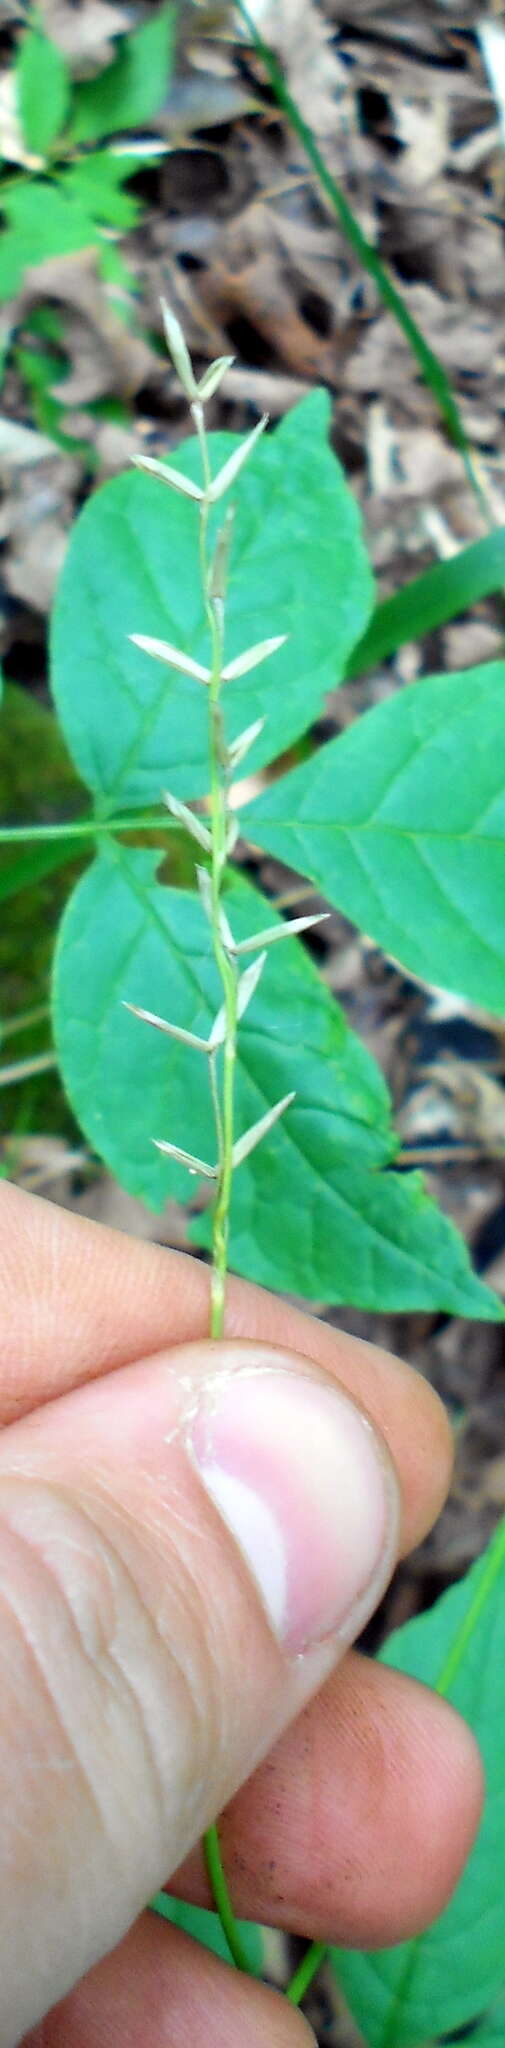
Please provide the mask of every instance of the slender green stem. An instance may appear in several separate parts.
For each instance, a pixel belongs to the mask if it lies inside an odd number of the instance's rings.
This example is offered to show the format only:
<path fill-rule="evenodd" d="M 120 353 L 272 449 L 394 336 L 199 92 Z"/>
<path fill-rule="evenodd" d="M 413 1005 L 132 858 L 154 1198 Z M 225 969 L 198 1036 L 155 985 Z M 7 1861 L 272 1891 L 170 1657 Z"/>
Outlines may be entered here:
<path fill-rule="evenodd" d="M 223 872 L 226 854 L 227 802 L 226 784 L 222 770 L 223 747 L 219 703 L 219 678 L 210 685 L 211 741 L 212 921 L 214 954 L 222 983 L 225 1013 L 221 1115 L 217 1125 L 219 1151 L 217 1188 L 213 1218 L 213 1255 L 211 1289 L 211 1337 L 216 1338 L 222 1335 L 224 1327 L 225 1293 L 229 1229 L 229 1216 L 233 1167 L 234 1103 L 237 1021 L 237 973 L 223 945 L 220 928 L 220 902 Z"/>
<path fill-rule="evenodd" d="M 322 1942 L 314 1942 L 308 1948 L 290 1982 L 286 1992 L 287 1999 L 294 2005 L 299 2005 L 304 1997 L 309 1986 L 324 1960 L 327 1952 L 327 1946 Z"/>
<path fill-rule="evenodd" d="M 43 824 L 35 826 L 18 826 L 0 828 L 0 845 L 14 845 L 32 842 L 96 837 L 105 834 L 112 834 L 127 830 L 132 831 L 163 828 L 175 830 L 175 821 L 167 817 L 166 810 L 148 814 L 132 814 L 104 819 L 92 817 L 59 823 Z"/>
<path fill-rule="evenodd" d="M 233 1962 L 238 1969 L 252 1975 L 250 1963 L 245 1952 L 233 1910 L 223 1868 L 217 1828 L 215 1824 L 207 1830 L 204 1840 L 204 1853 L 209 1883 L 221 1926 L 227 1942 Z"/>
<path fill-rule="evenodd" d="M 204 493 L 200 511 L 200 565 L 203 596 L 211 644 L 211 671 L 209 688 L 210 825 L 211 833 L 211 925 L 213 950 L 223 992 L 225 1033 L 222 1049 L 222 1081 L 219 1089 L 217 1055 L 210 1058 L 210 1076 L 216 1127 L 218 1176 L 213 1214 L 210 1333 L 214 1340 L 223 1334 L 224 1324 L 230 1202 L 233 1172 L 234 1086 L 237 1028 L 237 971 L 223 941 L 221 896 L 226 862 L 229 823 L 228 796 L 228 767 L 221 698 L 224 639 L 224 598 L 214 579 L 208 546 L 209 496 L 211 477 L 203 408 L 195 402 L 192 411 L 201 450 Z M 235 1920 L 222 1863 L 217 1826 L 213 1825 L 206 1833 L 204 1843 L 206 1865 L 213 1898 L 234 1964 L 247 1973 L 249 1965 Z"/>
<path fill-rule="evenodd" d="M 227 746 L 221 701 L 223 677 L 227 673 L 224 661 L 224 617 L 231 514 L 226 517 L 213 548 L 209 548 L 209 521 L 212 505 L 219 496 L 219 478 L 212 480 L 204 414 L 205 395 L 196 384 L 181 329 L 167 308 L 163 309 L 170 350 L 190 406 L 200 448 L 202 471 L 199 523 L 199 550 L 201 585 L 211 653 L 210 665 L 204 673 L 208 690 L 209 722 L 210 835 L 210 875 L 201 875 L 204 900 L 211 927 L 213 953 L 222 989 L 218 1031 L 211 1038 L 209 1047 L 209 1074 L 216 1132 L 216 1191 L 213 1211 L 210 1328 L 211 1339 L 219 1339 L 224 1332 L 230 1210 L 234 1164 L 234 1094 L 239 1006 L 239 973 L 234 942 L 226 921 L 223 892 L 229 846 L 233 843 L 234 815 L 228 798 L 234 758 Z M 217 1824 L 205 1831 L 204 1850 L 209 1885 L 232 1961 L 242 1971 L 250 1974 L 250 1966 L 235 1916 L 223 1868 Z M 325 1952 L 323 1944 L 312 1944 L 286 1994 L 292 2004 L 298 2004 Z M 256 656 L 264 651 L 253 649 Z"/>

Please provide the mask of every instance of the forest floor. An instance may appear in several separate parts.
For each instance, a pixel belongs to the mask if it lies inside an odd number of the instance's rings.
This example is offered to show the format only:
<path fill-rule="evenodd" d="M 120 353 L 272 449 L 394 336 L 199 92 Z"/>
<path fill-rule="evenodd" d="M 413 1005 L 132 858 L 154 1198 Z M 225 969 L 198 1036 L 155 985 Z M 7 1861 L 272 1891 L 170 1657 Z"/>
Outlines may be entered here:
<path fill-rule="evenodd" d="M 133 186 L 143 203 L 142 219 L 120 238 L 138 293 L 135 335 L 117 321 L 92 249 L 33 268 L 8 317 L 18 332 L 32 307 L 57 308 L 65 360 L 58 400 L 69 445 L 56 448 L 36 423 L 19 356 L 7 358 L 0 428 L 2 591 L 0 629 L 6 675 L 38 704 L 46 704 L 46 621 L 72 521 L 90 488 L 125 467 L 140 445 L 165 454 L 187 430 L 173 375 L 159 354 L 161 292 L 179 314 L 189 346 L 202 366 L 217 354 L 234 352 L 235 364 L 211 409 L 210 425 L 242 431 L 265 409 L 275 422 L 316 383 L 332 395 L 334 445 L 362 508 L 366 539 L 382 596 L 484 532 L 483 513 L 404 338 L 354 255 L 228 6 L 182 6 L 174 77 L 154 127 L 167 152 L 140 170 Z M 480 8 L 438 0 L 346 0 L 274 0 L 250 9 L 280 58 L 288 85 L 365 233 L 386 261 L 407 305 L 451 378 L 493 521 L 505 522 L 505 264 L 502 226 L 505 167 L 500 121 L 479 42 Z M 463 1232 L 479 1271 L 499 1291 L 505 1291 L 505 1026 L 467 1003 L 415 983 L 333 911 L 318 955 L 324 977 L 386 1075 L 402 1140 L 402 1159 L 425 1167 L 429 1189 Z M 505 1505 L 505 1380 L 501 1328 L 422 1314 L 374 1316 L 319 1306 L 331 1321 L 399 1352 L 429 1376 L 456 1421 L 456 1473 L 449 1502 L 434 1532 L 395 1577 L 378 1625 L 388 1630 L 430 1603 L 477 1556 Z M 23 1127 L 16 1091 L 6 1090 L 2 1129 L 6 1163 L 16 1128 L 15 1177 L 60 1203 L 162 1242 L 186 1244 L 185 1216 L 171 1204 L 165 1219 L 154 1218 L 89 1161 L 50 1073 L 30 1093 Z M 365 681 L 345 684 L 329 698 L 318 732 L 325 736 L 422 674 L 484 661 L 503 646 L 503 602 L 483 602 L 462 620 L 407 647 Z M 44 932 L 27 969 L 18 966 L 24 911 L 6 915 L 0 961 L 9 1008 L 45 999 L 51 931 L 61 900 L 59 879 L 44 884 Z M 0 794 L 16 798 L 20 817 L 38 814 L 34 759 L 18 749 L 24 714 L 18 703 L 9 747 L 0 762 Z M 326 2045 L 350 2041 L 323 1978 L 310 2015 Z M 291 878 L 270 859 L 260 858 L 261 885 L 276 899 Z M 74 13 L 68 0 L 46 0 L 46 26 Z M 94 12 L 102 35 L 106 3 Z"/>

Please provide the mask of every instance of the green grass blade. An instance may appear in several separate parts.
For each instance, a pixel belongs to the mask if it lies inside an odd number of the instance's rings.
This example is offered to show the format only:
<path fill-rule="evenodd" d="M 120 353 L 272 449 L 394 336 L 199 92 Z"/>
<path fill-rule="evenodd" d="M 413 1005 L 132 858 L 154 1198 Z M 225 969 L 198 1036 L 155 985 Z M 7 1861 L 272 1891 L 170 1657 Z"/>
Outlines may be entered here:
<path fill-rule="evenodd" d="M 376 250 L 364 234 L 343 192 L 327 166 L 313 134 L 292 97 L 277 59 L 258 31 L 243 0 L 237 0 L 238 10 L 246 27 L 252 44 L 263 63 L 277 101 L 302 145 L 347 239 L 365 268 L 375 281 L 383 303 L 391 312 L 414 354 L 424 379 L 431 390 L 451 440 L 461 454 L 467 476 L 488 524 L 492 523 L 485 491 L 479 476 L 458 406 L 442 364 L 424 337 Z"/>
<path fill-rule="evenodd" d="M 437 563 L 378 606 L 365 633 L 352 652 L 347 664 L 346 677 L 357 676 L 384 660 L 406 642 L 415 640 L 467 611 L 471 606 L 505 586 L 505 525 L 462 549 L 449 560 Z"/>

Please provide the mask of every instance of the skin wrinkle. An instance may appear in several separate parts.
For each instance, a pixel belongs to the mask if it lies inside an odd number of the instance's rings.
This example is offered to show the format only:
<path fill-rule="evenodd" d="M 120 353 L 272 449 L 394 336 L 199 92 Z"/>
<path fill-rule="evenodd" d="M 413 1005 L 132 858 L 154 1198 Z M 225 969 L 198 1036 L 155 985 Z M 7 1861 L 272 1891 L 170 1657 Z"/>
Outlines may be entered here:
<path fill-rule="evenodd" d="M 56 1725 L 61 1731 L 65 1745 L 69 1751 L 68 1767 L 76 1771 L 80 1783 L 84 1789 L 88 1805 L 103 1832 L 104 1818 L 98 1802 L 95 1790 L 82 1759 L 79 1755 L 69 1734 L 56 1692 L 52 1689 L 48 1674 L 42 1665 L 35 1638 L 26 1631 L 26 1618 L 19 1615 L 12 1601 L 4 1593 L 3 1597 L 5 1607 L 17 1629 L 22 1647 L 35 1668 L 37 1689 L 44 1694 L 55 1720 Z M 36 1830 L 32 1841 L 38 1842 Z"/>
<path fill-rule="evenodd" d="M 190 1674 L 188 1664 L 178 1653 L 178 1646 L 184 1644 L 188 1610 L 188 1582 L 195 1586 L 195 1580 L 186 1570 L 179 1600 L 184 1617 L 183 1625 L 175 1618 L 169 1642 L 160 1632 L 155 1616 L 142 1608 L 142 1618 L 157 1638 L 167 1670 L 167 1714 L 174 1694 L 174 1674 L 177 1692 L 182 1684 L 183 1698 L 178 1702 L 177 1719 L 186 1731 L 193 1724 L 189 1750 L 189 1777 L 186 1772 L 186 1813 L 183 1808 L 184 1783 L 180 1760 L 178 1767 L 178 1817 L 186 1837 L 195 1829 L 194 1815 L 199 1809 L 203 1789 L 226 1758 L 229 1732 L 223 1719 L 218 1654 L 209 1656 L 204 1676 L 201 1661 Z M 172 1787 L 157 1749 L 156 1738 L 160 1698 L 152 1711 L 114 1646 L 112 1638 L 93 1653 L 84 1637 L 73 1602 L 68 1600 L 66 1586 L 56 1579 L 57 1596 L 64 1600 L 67 1619 L 76 1631 L 80 1653 L 84 1652 L 106 1693 L 104 1705 L 107 1718 L 107 1691 L 112 1687 L 123 1709 L 126 1701 L 128 1723 L 140 1730 L 141 1753 L 152 1783 L 151 1820 L 146 1812 L 146 1831 L 152 1836 L 154 1821 L 158 1831 L 169 1818 Z M 21 1639 L 33 1654 L 36 1664 L 38 1687 L 42 1683 L 94 1813 L 98 1835 L 107 1836 L 109 1852 L 115 1865 L 121 1850 L 110 1829 L 105 1808 L 99 1803 L 89 1773 L 66 1724 L 59 1700 L 37 1658 L 35 1643 L 29 1642 L 21 1620 L 18 1616 Z M 136 1605 L 142 1603 L 139 1588 L 124 1558 L 112 1559 L 133 1592 Z M 51 1581 L 53 1574 L 37 1548 L 22 1537 L 21 1542 L 34 1556 Z M 117 1520 L 127 1525 L 131 1518 L 118 1511 Z M 201 1631 L 196 1624 L 193 1637 L 200 1647 Z M 162 1856 L 161 1836 L 156 1860 L 159 1866 Z M 194 1758 L 201 1760 L 199 1772 L 194 1771 Z M 98 1526 L 99 1541 L 104 1542 L 103 1530 Z M 96 1519 L 89 1514 L 89 1520 L 96 1531 Z M 89 1508 L 79 1505 L 88 1519 Z"/>
<path fill-rule="evenodd" d="M 202 1597 L 189 1551 L 187 1556 L 172 1542 L 166 1557 L 166 1586 L 169 1590 L 170 1631 L 152 1605 L 147 1607 L 134 1565 L 136 1551 L 144 1554 L 146 1569 L 146 1580 L 149 1587 L 152 1579 L 152 1547 L 145 1521 L 143 1487 L 141 1516 L 134 1506 L 118 1501 L 104 1473 L 93 1474 L 94 1495 L 80 1492 L 80 1506 L 103 1541 L 103 1529 L 95 1513 L 96 1504 L 102 1502 L 115 1532 L 127 1537 L 129 1550 L 133 1547 L 133 1563 L 128 1561 L 124 1553 L 114 1552 L 123 1578 L 131 1590 L 167 1667 L 167 1703 L 173 1688 L 174 1674 L 178 1690 L 182 1685 L 184 1707 L 178 1709 L 186 1729 L 191 1724 L 191 1756 L 202 1755 L 204 1769 L 209 1771 L 216 1752 L 216 1737 L 221 1724 L 218 1656 L 209 1660 L 209 1671 L 216 1672 L 216 1682 L 212 1689 L 213 1714 L 208 1712 L 211 1690 L 203 1673 L 200 1649 L 206 1633 L 202 1629 Z M 155 1776 L 155 1811 L 163 1811 L 167 1803 L 161 1762 L 156 1753 L 155 1730 L 157 1707 L 153 1726 L 149 1727 L 148 1710 L 116 1649 L 110 1644 L 108 1653 L 112 1660 L 107 1675 L 108 1683 L 117 1672 L 129 1694 L 142 1730 L 145 1754 Z M 167 1525 L 172 1538 L 175 1530 L 171 1515 L 171 1503 L 167 1501 L 165 1522 L 160 1523 L 166 1543 Z M 191 1669 L 190 1654 L 181 1653 L 196 1646 L 200 1655 Z M 191 1647 L 187 1643 L 189 1611 L 194 1614 Z M 182 1514 L 179 1525 L 189 1533 Z M 153 1490 L 156 1482 L 147 1478 Z M 203 1607 L 204 1620 L 208 1611 Z"/>
<path fill-rule="evenodd" d="M 95 1497 L 102 1501 L 114 1529 L 127 1538 L 129 1549 L 143 1554 L 150 1597 L 152 1590 L 152 1545 L 149 1539 L 158 1524 L 166 1547 L 167 1529 L 171 1539 L 164 1577 L 168 1600 L 168 1619 L 151 1606 L 147 1618 L 169 1669 L 183 1689 L 184 1707 L 180 1710 L 186 1727 L 192 1723 L 191 1756 L 201 1758 L 201 1778 L 210 1782 L 225 1761 L 230 1740 L 221 1681 L 223 1656 L 231 1663 L 226 1611 L 215 1612 L 205 1598 L 199 1576 L 202 1548 L 206 1542 L 205 1532 L 180 1509 L 172 1514 L 172 1494 L 163 1515 L 146 1521 L 144 1482 L 154 1493 L 157 1481 L 143 1471 L 139 1474 L 140 1498 L 128 1504 L 118 1501 L 103 1470 L 93 1475 L 95 1494 L 88 1500 L 80 1491 L 80 1500 L 96 1527 Z M 122 1551 L 119 1564 L 145 1614 L 145 1602 L 138 1575 Z M 141 1701 L 137 1701 L 152 1758 L 159 1776 L 160 1768 L 155 1756 L 155 1743 Z M 235 1549 L 218 1519 L 221 1544 L 229 1543 L 232 1561 L 236 1566 Z M 190 1810 L 199 1790 L 192 1766 Z M 115 1664 L 136 1698 L 130 1679 L 115 1655 Z M 159 1779 L 158 1804 L 167 1803 Z M 188 1545 L 173 1541 L 175 1535 L 190 1539 Z M 231 1645 L 235 1655 L 235 1625 L 232 1621 Z M 194 1536 L 198 1537 L 198 1548 L 193 1559 Z M 191 1614 L 192 1623 L 189 1643 L 188 1619 Z M 167 1701 L 171 1683 L 169 1674 Z M 158 1511 L 161 1505 L 158 1491 Z"/>
<path fill-rule="evenodd" d="M 162 1784 L 154 1748 L 148 1736 L 144 1706 L 125 1667 L 116 1654 L 114 1640 L 117 1630 L 118 1592 L 120 1603 L 123 1589 L 114 1587 L 114 1575 L 118 1564 L 122 1576 L 129 1582 L 136 1604 L 140 1604 L 139 1592 L 123 1559 L 107 1556 L 107 1540 L 89 1515 L 88 1520 L 100 1540 L 100 1553 L 95 1552 L 93 1562 L 96 1567 L 98 1557 L 103 1568 L 102 1587 L 112 1596 L 108 1610 L 104 1610 L 102 1600 L 93 1600 L 94 1643 L 64 1579 L 42 1554 L 36 1543 L 16 1532 L 19 1543 L 36 1559 L 37 1568 L 46 1574 L 50 1586 L 55 1585 L 58 1602 L 63 1603 L 66 1619 L 75 1634 L 78 1656 L 91 1666 L 100 1684 L 116 1693 L 122 1706 L 125 1693 L 133 1706 L 141 1728 L 145 1755 L 155 1774 L 153 1812 L 159 1811 L 162 1804 Z M 99 1803 L 71 1732 L 65 1722 L 61 1705 L 40 1662 L 35 1641 L 26 1634 L 26 1624 L 17 1617 L 25 1645 L 33 1654 L 39 1679 L 43 1684 L 68 1747 L 85 1782 L 102 1834 L 106 1825 L 105 1815 Z M 65 1537 L 65 1555 L 79 1555 L 78 1545 Z M 83 1546 L 84 1583 L 86 1583 L 86 1552 Z"/>

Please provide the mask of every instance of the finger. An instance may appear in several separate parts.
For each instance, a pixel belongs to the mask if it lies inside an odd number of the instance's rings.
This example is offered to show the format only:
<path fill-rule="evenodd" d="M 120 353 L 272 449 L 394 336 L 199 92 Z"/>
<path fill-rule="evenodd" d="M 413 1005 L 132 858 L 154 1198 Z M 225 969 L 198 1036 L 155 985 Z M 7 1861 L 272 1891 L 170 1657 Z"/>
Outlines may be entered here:
<path fill-rule="evenodd" d="M 219 1827 L 223 1859 L 237 1914 L 328 1942 L 365 1948 L 387 1947 L 414 1936 L 442 1911 L 458 1880 L 478 1826 L 482 1802 L 482 1763 L 471 1731 L 447 1703 L 410 1678 L 351 1652 L 221 1817 Z M 207 1907 L 211 1903 L 201 1852 L 196 1850 L 170 1884 L 171 1893 Z"/>
<path fill-rule="evenodd" d="M 209 1315 L 209 1270 L 197 1260 L 129 1239 L 0 1183 L 0 1225 L 3 1248 L 3 1270 L 0 1274 L 0 1419 L 5 1421 L 94 1377 L 165 1347 L 206 1335 Z M 402 1477 L 402 1552 L 421 1541 L 438 1514 L 448 1489 L 452 1460 L 452 1444 L 444 1409 L 428 1384 L 412 1369 L 377 1347 L 346 1336 L 263 1291 L 232 1278 L 228 1286 L 227 1335 L 280 1344 L 307 1355 L 339 1380 L 368 1411 L 385 1438 Z"/>
<path fill-rule="evenodd" d="M 5 1430 L 0 1441 L 0 1580 L 2 1585 L 0 1767 L 3 1795 L 4 1885 L 0 1908 L 0 2030 L 15 2040 L 124 1934 L 148 1901 L 322 1683 L 380 1597 L 394 1563 L 397 1529 L 398 1487 L 385 1445 L 348 1395 L 306 1360 L 259 1344 L 190 1345 L 95 1381 Z M 26 1925 L 30 1925 L 31 1969 L 25 1970 Z"/>
<path fill-rule="evenodd" d="M 112 2043 L 121 2043 L 121 2048 L 191 2048 L 203 2043 L 209 2048 L 259 2048 L 314 2048 L 314 2034 L 299 2012 L 274 1991 L 231 1970 L 178 1931 L 146 1914 L 110 1957 L 96 1967 L 24 2042 L 21 2048 L 112 2048 Z"/>

